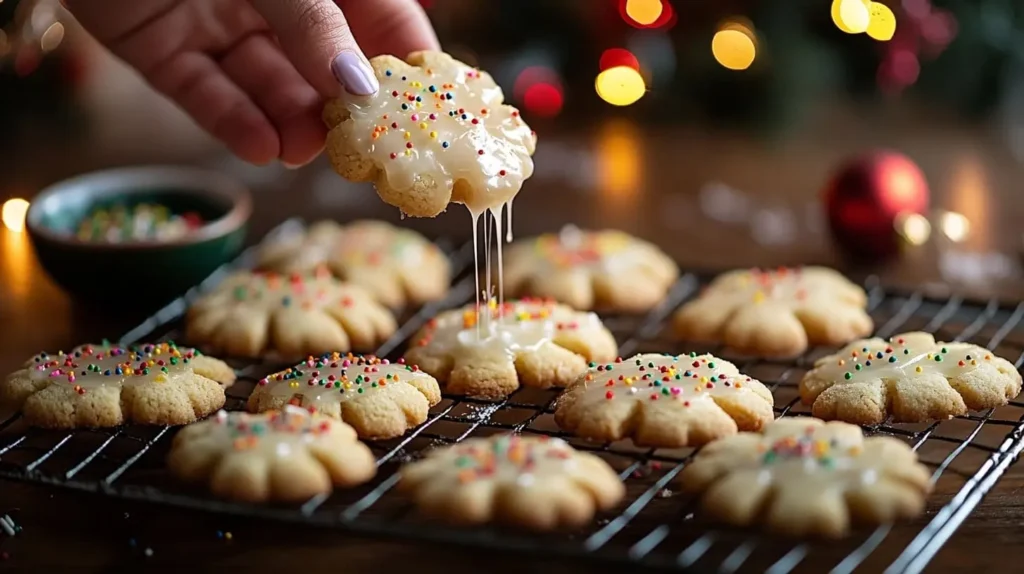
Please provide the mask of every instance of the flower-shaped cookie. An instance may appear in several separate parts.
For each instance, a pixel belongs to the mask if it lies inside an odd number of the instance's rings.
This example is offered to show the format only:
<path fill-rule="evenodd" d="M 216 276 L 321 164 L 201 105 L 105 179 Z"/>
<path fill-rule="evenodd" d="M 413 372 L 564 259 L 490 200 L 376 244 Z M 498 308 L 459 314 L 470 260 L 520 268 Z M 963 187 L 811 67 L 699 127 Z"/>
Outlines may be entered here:
<path fill-rule="evenodd" d="M 929 333 L 913 332 L 895 336 L 886 341 L 878 338 L 856 341 L 834 354 L 821 358 L 800 382 L 800 392 L 803 402 L 811 405 L 814 416 L 827 420 L 836 419 L 859 424 L 880 424 L 891 414 L 897 423 L 947 419 L 967 412 L 1005 405 L 1021 391 L 1022 377 L 1013 364 L 976 345 L 938 342 Z"/>
<path fill-rule="evenodd" d="M 439 52 L 413 52 L 406 62 L 386 54 L 370 60 L 381 87 L 373 97 L 355 98 L 350 96 L 327 103 L 323 115 L 329 131 L 325 148 L 337 173 L 352 181 L 373 181 L 381 199 L 413 217 L 433 217 L 445 210 L 450 202 L 463 203 L 477 214 L 488 208 L 497 208 L 512 199 L 532 173 L 535 136 L 513 107 L 503 104 L 503 93 L 490 76 Z"/>
<path fill-rule="evenodd" d="M 749 270 L 729 272 L 719 277 L 695 300 L 683 306 L 675 315 L 676 332 L 685 340 L 703 342 L 721 342 L 738 351 L 758 356 L 795 356 L 805 351 L 809 344 L 840 345 L 869 334 L 874 325 L 865 311 L 867 300 L 864 291 L 833 270 L 819 267 L 783 268 L 772 271 Z"/>
<path fill-rule="evenodd" d="M 201 355 L 192 349 L 180 348 L 171 343 L 135 345 L 127 348 L 106 344 L 82 345 L 67 353 L 40 353 L 0 383 L 0 404 L 22 409 L 28 424 L 47 428 L 112 427 L 128 422 L 139 424 L 178 425 L 190 423 L 222 407 L 226 399 L 222 385 L 231 385 L 235 379 L 234 371 L 222 361 Z"/>
<path fill-rule="evenodd" d="M 438 403 L 441 397 L 437 381 L 431 376 L 401 360 L 396 364 L 371 356 L 358 356 L 333 353 L 311 358 L 293 367 L 260 380 L 247 401 L 249 410 L 255 412 L 280 409 L 287 404 L 303 407 L 311 411 L 344 421 L 354 427 L 362 439 L 383 439 L 401 436 L 409 429 L 425 422 L 430 408 Z"/>
<path fill-rule="evenodd" d="M 681 474 L 681 485 L 688 491 L 701 494 L 702 509 L 715 519 L 738 526 L 750 526 L 761 522 L 772 532 L 786 535 L 839 537 L 848 533 L 851 522 L 877 524 L 915 517 L 923 511 L 925 499 L 931 488 L 929 471 L 918 462 L 915 452 L 904 442 L 890 437 L 864 437 L 859 427 L 841 422 L 826 422 L 804 417 L 781 418 L 765 426 L 761 433 L 742 433 L 716 441 L 703 448 Z"/>
<path fill-rule="evenodd" d="M 363 288 L 339 281 L 323 269 L 314 274 L 239 273 L 226 279 L 212 292 L 196 301 L 188 311 L 186 329 L 189 342 L 234 356 L 256 357 L 266 352 L 274 352 L 284 357 L 299 357 L 333 351 L 370 351 L 394 333 L 397 327 L 393 315 L 372 298 Z"/>
<path fill-rule="evenodd" d="M 760 382 L 741 374 L 733 364 L 710 355 L 680 355 L 643 354 L 609 363 L 595 364 L 560 396 L 556 404 L 555 419 L 559 427 L 578 436 L 601 441 L 616 441 L 630 436 L 637 445 L 664 447 L 700 446 L 714 440 L 735 434 L 738 430 L 755 431 L 774 419 L 772 393 Z"/>
<path fill-rule="evenodd" d="M 325 264 L 338 278 L 367 289 L 376 300 L 389 307 L 396 308 L 408 303 L 419 304 L 440 299 L 447 295 L 450 277 L 450 265 L 448 259 L 438 247 L 414 231 L 403 229 L 381 221 L 363 220 L 342 226 L 330 221 L 321 221 L 311 226 L 306 232 L 284 237 L 261 247 L 259 268 L 284 273 L 307 273 Z"/>
<path fill-rule="evenodd" d="M 369 448 L 357 440 L 355 431 L 345 423 L 295 407 L 287 406 L 283 410 L 254 415 L 246 413 L 221 411 L 209 419 L 186 427 L 177 434 L 168 457 L 168 469 L 182 481 L 195 484 L 207 484 L 214 496 L 248 502 L 282 501 L 287 502 L 304 501 L 316 495 L 331 493 L 333 487 L 350 487 L 369 481 L 376 473 L 376 462 Z"/>
<path fill-rule="evenodd" d="M 474 438 L 431 451 L 423 460 L 405 465 L 400 472 L 399 489 L 409 495 L 423 514 L 459 524 L 478 524 L 494 522 L 538 530 L 580 526 L 590 521 L 596 512 L 611 509 L 621 501 L 625 493 L 624 485 L 608 464 L 592 454 L 578 452 L 563 441 L 542 436 L 526 436 L 502 434 L 484 438 Z"/>
<path fill-rule="evenodd" d="M 484 398 L 499 398 L 509 395 L 523 385 L 538 388 L 565 387 L 587 370 L 587 361 L 609 361 L 615 357 L 617 348 L 613 337 L 595 314 L 575 311 L 565 306 L 547 300 L 525 299 L 498 306 L 494 301 L 478 311 L 474 304 L 444 312 L 434 318 L 414 337 L 404 359 L 444 382 L 447 393 Z"/>
<path fill-rule="evenodd" d="M 676 264 L 654 245 L 619 231 L 583 231 L 568 225 L 558 234 L 547 234 L 517 242 L 508 250 L 504 268 L 505 288 L 514 295 L 549 297 L 580 310 L 598 308 L 616 311 L 639 312 L 649 310 L 660 302 L 678 275 Z"/>

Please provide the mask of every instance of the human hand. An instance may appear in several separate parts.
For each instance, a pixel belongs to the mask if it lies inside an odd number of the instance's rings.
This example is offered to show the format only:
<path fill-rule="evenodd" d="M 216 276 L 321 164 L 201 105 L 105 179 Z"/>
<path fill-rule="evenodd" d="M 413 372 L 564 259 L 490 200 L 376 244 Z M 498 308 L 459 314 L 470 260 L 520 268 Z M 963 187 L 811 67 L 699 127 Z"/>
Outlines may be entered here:
<path fill-rule="evenodd" d="M 259 165 L 278 159 L 288 166 L 304 165 L 316 157 L 323 148 L 326 130 L 320 118 L 323 98 L 337 97 L 343 89 L 357 95 L 375 94 L 379 85 L 365 57 L 388 53 L 403 57 L 414 50 L 437 49 L 438 41 L 428 19 L 416 0 L 62 0 L 63 4 L 93 36 L 142 74 L 151 85 L 181 106 L 200 126 L 227 145 L 240 158 Z"/>

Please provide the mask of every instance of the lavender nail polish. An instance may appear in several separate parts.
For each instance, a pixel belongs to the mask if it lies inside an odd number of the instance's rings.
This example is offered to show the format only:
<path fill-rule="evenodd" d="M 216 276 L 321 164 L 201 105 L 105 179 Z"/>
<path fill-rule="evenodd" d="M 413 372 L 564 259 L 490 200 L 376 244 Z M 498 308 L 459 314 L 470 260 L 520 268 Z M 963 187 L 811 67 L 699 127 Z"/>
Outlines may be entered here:
<path fill-rule="evenodd" d="M 331 65 L 332 70 L 335 76 L 345 89 L 352 94 L 364 96 L 372 95 L 378 91 L 379 84 L 372 70 L 365 61 L 353 52 L 345 51 L 336 56 Z"/>

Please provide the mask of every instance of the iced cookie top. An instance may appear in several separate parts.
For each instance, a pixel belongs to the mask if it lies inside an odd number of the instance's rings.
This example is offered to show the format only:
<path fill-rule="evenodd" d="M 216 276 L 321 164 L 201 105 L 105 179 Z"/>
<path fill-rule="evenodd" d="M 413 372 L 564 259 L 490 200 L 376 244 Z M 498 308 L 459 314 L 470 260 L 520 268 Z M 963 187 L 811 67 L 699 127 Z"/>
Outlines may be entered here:
<path fill-rule="evenodd" d="M 864 382 L 878 379 L 889 380 L 905 380 L 917 377 L 938 374 L 949 379 L 977 369 L 979 365 L 993 360 L 993 354 L 981 347 L 964 343 L 937 343 L 931 334 L 920 332 L 895 335 L 887 341 L 877 338 L 854 342 L 835 354 L 819 360 L 813 373 L 816 378 L 841 384 Z"/>
<path fill-rule="evenodd" d="M 617 231 L 585 231 L 572 226 L 566 226 L 557 234 L 544 234 L 533 240 L 534 252 L 539 259 L 554 267 L 561 268 L 578 267 L 596 269 L 612 269 L 636 262 L 635 258 L 638 242 L 627 234 Z"/>
<path fill-rule="evenodd" d="M 469 439 L 447 448 L 434 451 L 425 459 L 437 465 L 438 473 L 432 480 L 436 482 L 463 483 L 487 480 L 508 484 L 517 484 L 527 486 L 535 481 L 551 477 L 571 475 L 582 471 L 578 464 L 576 451 L 561 439 L 503 434 L 490 437 Z"/>
<path fill-rule="evenodd" d="M 71 385 L 80 395 L 98 387 L 132 385 L 154 382 L 159 383 L 169 381 L 174 375 L 191 371 L 189 361 L 199 353 L 192 349 L 180 348 L 172 343 L 162 343 L 133 346 L 129 348 L 105 344 L 96 345 L 90 344 L 82 345 L 67 353 L 61 352 L 54 354 L 42 352 L 31 359 L 27 368 L 33 380 L 50 380 Z"/>
<path fill-rule="evenodd" d="M 586 390 L 581 400 L 588 402 L 623 401 L 677 401 L 686 406 L 720 395 L 748 392 L 746 386 L 752 382 L 751 378 L 740 374 L 734 365 L 710 355 L 678 355 L 644 354 L 608 363 L 592 363 L 584 378 L 586 382 Z"/>
<path fill-rule="evenodd" d="M 392 188 L 411 189 L 417 177 L 451 190 L 456 181 L 463 179 L 474 191 L 468 207 L 476 212 L 501 206 L 517 194 L 525 180 L 532 175 L 535 135 L 513 107 L 503 104 L 503 93 L 490 76 L 439 52 L 423 53 L 421 65 L 410 65 L 393 58 L 373 59 L 381 87 L 376 95 L 346 102 L 352 120 L 343 124 L 348 140 L 358 152 L 382 167 Z"/>
<path fill-rule="evenodd" d="M 264 456 L 287 457 L 306 448 L 314 442 L 333 439 L 355 440 L 356 434 L 348 425 L 294 406 L 285 406 L 284 410 L 255 414 L 220 411 L 208 420 L 197 424 L 205 431 L 203 440 L 210 441 L 217 450 L 228 451 L 245 451 Z"/>
<path fill-rule="evenodd" d="M 400 265 L 417 266 L 429 259 L 441 256 L 440 250 L 414 231 L 398 228 L 385 223 L 373 221 L 358 221 L 341 228 L 334 241 L 336 252 L 332 258 L 345 265 L 362 265 L 372 267 L 387 265 Z"/>
<path fill-rule="evenodd" d="M 311 358 L 293 367 L 269 376 L 259 381 L 258 385 L 271 394 L 290 397 L 301 394 L 307 401 L 303 402 L 316 408 L 320 401 L 341 403 L 383 391 L 389 386 L 416 379 L 435 379 L 415 366 L 405 364 L 404 359 L 394 363 L 374 357 L 349 354 L 330 353 Z"/>
<path fill-rule="evenodd" d="M 790 307 L 800 306 L 810 300 L 843 300 L 859 289 L 844 277 L 833 270 L 815 267 L 797 267 L 791 268 L 781 267 L 774 270 L 753 269 L 731 272 L 716 279 L 705 292 L 704 296 L 709 297 L 729 298 L 738 302 L 758 304 L 769 301 L 775 304 Z"/>
<path fill-rule="evenodd" d="M 240 304 L 260 307 L 269 311 L 274 309 L 294 307 L 307 310 L 324 308 L 329 306 L 340 307 L 351 307 L 370 302 L 369 294 L 360 287 L 344 283 L 334 277 L 324 268 L 319 268 L 312 274 L 282 274 L 271 272 L 245 272 L 226 279 L 218 289 L 200 301 L 207 306 L 227 300 Z"/>
<path fill-rule="evenodd" d="M 498 356 L 514 357 L 518 352 L 536 349 L 541 345 L 553 341 L 562 331 L 603 331 L 604 327 L 597 316 L 592 313 L 574 311 L 568 307 L 544 299 L 524 299 L 499 305 L 493 299 L 486 309 L 477 310 L 474 304 L 442 313 L 429 321 L 416 345 L 437 353 L 451 353 L 461 348 L 479 349 Z"/>

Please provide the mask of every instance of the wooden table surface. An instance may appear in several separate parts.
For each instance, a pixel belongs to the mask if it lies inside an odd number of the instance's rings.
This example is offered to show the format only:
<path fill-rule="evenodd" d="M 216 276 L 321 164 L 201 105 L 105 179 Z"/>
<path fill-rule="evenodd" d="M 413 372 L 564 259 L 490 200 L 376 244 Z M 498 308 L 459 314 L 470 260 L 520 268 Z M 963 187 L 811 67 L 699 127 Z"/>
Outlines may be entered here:
<path fill-rule="evenodd" d="M 816 263 L 879 274 L 888 284 L 930 285 L 937 289 L 1019 300 L 1024 290 L 1018 267 L 1023 205 L 1016 185 L 1022 168 L 997 137 L 981 127 L 882 113 L 865 122 L 863 114 L 833 114 L 792 140 L 765 143 L 742 136 L 683 129 L 647 129 L 622 121 L 607 121 L 587 133 L 541 133 L 536 172 L 515 202 L 515 232 L 519 237 L 571 223 L 584 227 L 615 226 L 660 244 L 686 267 L 709 268 Z M 0 514 L 14 508 L 23 532 L 0 543 L 0 571 L 91 571 L 155 569 L 219 570 L 229 568 L 277 571 L 307 564 L 319 570 L 363 571 L 378 565 L 433 571 L 521 569 L 534 564 L 480 554 L 373 539 L 347 540 L 333 533 L 113 501 L 70 492 L 6 482 L 0 484 Z M 821 185 L 841 159 L 874 146 L 899 149 L 918 161 L 931 183 L 934 207 L 962 212 L 971 221 L 971 236 L 957 245 L 936 234 L 928 244 L 906 251 L 899 260 L 853 269 L 828 238 L 819 201 Z M 67 349 L 80 342 L 117 336 L 153 310 L 136 308 L 99 312 L 75 306 L 41 271 L 25 235 L 0 229 L 0 371 L 7 372 L 40 349 Z M 380 202 L 369 188 L 348 184 L 333 175 L 322 160 L 295 172 L 276 166 L 255 169 L 219 156 L 202 162 L 232 174 L 251 185 L 256 201 L 252 236 L 257 237 L 287 216 L 338 218 L 377 217 L 398 222 L 397 213 Z M 1024 561 L 1024 505 L 1018 493 L 1024 483 L 1024 467 L 1014 465 L 937 556 L 928 569 L 939 572 L 965 569 L 1007 571 Z M 81 143 L 70 142 L 19 154 L 16 167 L 0 160 L 0 196 L 30 196 L 46 184 L 75 173 L 102 166 L 167 160 L 158 150 L 135 150 L 111 156 Z M 469 215 L 456 207 L 435 220 L 402 222 L 429 234 L 468 238 Z M 216 531 L 231 531 L 231 542 L 217 537 Z M 537 568 L 560 566 L 548 561 Z"/>

